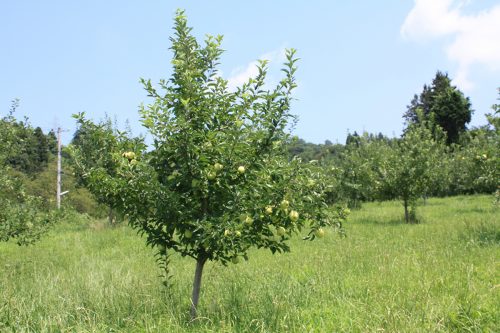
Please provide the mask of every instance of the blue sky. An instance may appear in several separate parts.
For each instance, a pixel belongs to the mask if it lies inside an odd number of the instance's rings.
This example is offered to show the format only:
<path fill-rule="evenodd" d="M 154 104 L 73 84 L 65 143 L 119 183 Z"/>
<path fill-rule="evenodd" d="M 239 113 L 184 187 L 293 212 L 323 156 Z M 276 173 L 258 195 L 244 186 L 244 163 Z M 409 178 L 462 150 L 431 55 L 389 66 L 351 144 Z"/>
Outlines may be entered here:
<path fill-rule="evenodd" d="M 381 132 L 389 136 L 400 135 L 403 126 L 402 115 L 414 94 L 421 91 L 423 84 L 431 81 L 437 70 L 448 72 L 456 84 L 471 100 L 475 111 L 471 125 L 485 125 L 484 115 L 497 100 L 500 81 L 500 1 L 480 0 L 316 1 L 270 0 L 242 1 L 217 0 L 207 1 L 36 1 L 0 1 L 0 115 L 8 112 L 11 99 L 21 99 L 17 117 L 28 116 L 32 124 L 48 130 L 59 125 L 67 130 L 63 139 L 68 143 L 75 128 L 71 114 L 83 111 L 96 120 L 107 114 L 118 119 L 120 125 L 128 118 L 135 135 L 143 132 L 138 115 L 138 104 L 149 101 L 139 82 L 140 77 L 151 78 L 153 82 L 170 76 L 169 38 L 176 8 L 184 8 L 195 35 L 201 39 L 206 34 L 224 34 L 222 67 L 223 76 L 236 84 L 253 73 L 255 60 L 264 57 L 271 61 L 270 81 L 278 80 L 283 51 L 287 47 L 297 48 L 300 59 L 297 76 L 299 84 L 292 109 L 300 118 L 294 133 L 308 141 L 321 143 L 327 140 L 344 143 L 347 131 Z"/>

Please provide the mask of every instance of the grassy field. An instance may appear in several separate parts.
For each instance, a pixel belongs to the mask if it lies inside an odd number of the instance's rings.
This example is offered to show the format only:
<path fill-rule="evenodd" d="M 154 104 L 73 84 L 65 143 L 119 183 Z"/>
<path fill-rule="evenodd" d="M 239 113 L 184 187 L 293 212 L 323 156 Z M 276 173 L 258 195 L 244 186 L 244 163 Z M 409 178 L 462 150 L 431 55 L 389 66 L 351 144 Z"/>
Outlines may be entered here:
<path fill-rule="evenodd" d="M 417 225 L 402 224 L 402 205 L 397 202 L 371 203 L 354 212 L 346 226 L 347 238 L 340 238 L 331 231 L 320 241 L 308 242 L 297 239 L 292 241 L 292 253 L 274 256 L 268 251 L 252 251 L 249 261 L 227 267 L 209 262 L 204 273 L 198 321 L 189 324 L 189 300 L 195 263 L 192 259 L 172 257 L 173 287 L 164 288 L 151 250 L 145 247 L 144 240 L 126 226 L 113 229 L 99 227 L 99 223 L 60 225 L 35 246 L 20 248 L 13 244 L 0 244 L 0 332 L 500 332 L 500 208 L 493 208 L 491 196 L 471 196 L 428 200 L 427 205 L 419 208 L 419 215 L 424 223 Z"/>

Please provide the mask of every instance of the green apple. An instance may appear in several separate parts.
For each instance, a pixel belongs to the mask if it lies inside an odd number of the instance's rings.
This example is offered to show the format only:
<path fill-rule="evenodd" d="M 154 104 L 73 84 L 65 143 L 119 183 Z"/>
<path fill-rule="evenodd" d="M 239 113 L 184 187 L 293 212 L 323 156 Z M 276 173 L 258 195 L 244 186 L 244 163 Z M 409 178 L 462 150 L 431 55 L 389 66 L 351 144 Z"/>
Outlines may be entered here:
<path fill-rule="evenodd" d="M 237 173 L 244 174 L 246 170 L 244 166 L 239 166 L 237 170 L 239 172 Z"/>
<path fill-rule="evenodd" d="M 173 180 L 179 176 L 180 174 L 181 173 L 177 170 L 175 170 L 166 178 L 171 181 L 172 180 Z"/>
<path fill-rule="evenodd" d="M 207 173 L 207 179 L 210 180 L 214 180 L 216 177 L 217 176 L 215 172 L 211 171 Z"/>
<path fill-rule="evenodd" d="M 286 209 L 288 208 L 290 203 L 289 202 L 289 201 L 285 199 L 283 200 L 282 201 L 280 205 L 281 209 L 285 210 Z"/>
<path fill-rule="evenodd" d="M 214 170 L 217 172 L 221 171 L 223 169 L 223 165 L 219 163 L 215 163 L 214 166 Z"/>
<path fill-rule="evenodd" d="M 271 215 L 273 212 L 273 207 L 271 206 L 266 206 L 265 211 L 265 212 L 267 215 Z"/>
<path fill-rule="evenodd" d="M 240 237 L 241 236 L 241 232 L 240 231 L 236 231 L 235 233 L 236 237 Z"/>
<path fill-rule="evenodd" d="M 248 225 L 251 225 L 253 222 L 253 218 L 249 216 L 246 217 L 244 222 Z"/>
<path fill-rule="evenodd" d="M 127 152 L 126 152 L 121 155 L 129 160 L 129 161 L 135 158 L 135 153 L 131 151 Z"/>
<path fill-rule="evenodd" d="M 282 236 L 286 233 L 286 229 L 283 227 L 281 226 L 277 228 L 277 234 L 278 236 Z"/>
<path fill-rule="evenodd" d="M 296 222 L 299 218 L 299 213 L 297 211 L 293 210 L 289 213 L 289 216 L 291 221 Z"/>
<path fill-rule="evenodd" d="M 245 223 L 251 225 L 253 222 L 253 218 L 247 214 L 241 214 L 239 218 L 240 220 L 240 222 Z"/>
<path fill-rule="evenodd" d="M 188 230 L 187 229 L 184 233 L 184 237 L 188 239 L 189 239 L 191 238 L 193 234 L 192 235 L 192 231 Z"/>
<path fill-rule="evenodd" d="M 315 236 L 319 238 L 323 238 L 325 234 L 325 233 L 324 229 L 320 228 L 318 228 L 315 232 Z"/>
<path fill-rule="evenodd" d="M 224 233 L 224 236 L 227 237 L 228 237 L 232 234 L 230 230 L 226 229 Z"/>

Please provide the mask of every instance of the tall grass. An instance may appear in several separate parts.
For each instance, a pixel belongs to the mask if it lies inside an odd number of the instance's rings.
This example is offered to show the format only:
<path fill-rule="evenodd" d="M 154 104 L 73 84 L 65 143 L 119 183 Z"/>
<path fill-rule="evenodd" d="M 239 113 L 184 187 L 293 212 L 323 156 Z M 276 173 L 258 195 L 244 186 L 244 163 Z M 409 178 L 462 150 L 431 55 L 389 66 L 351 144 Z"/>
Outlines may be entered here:
<path fill-rule="evenodd" d="M 500 226 L 500 211 L 491 205 L 491 198 L 486 196 L 472 196 L 428 200 L 426 206 L 419 207 L 421 225 L 402 224 L 403 213 L 401 204 L 396 202 L 372 203 L 353 213 L 346 227 L 348 236 L 341 239 L 331 231 L 321 240 L 310 242 L 293 239 L 291 253 L 273 256 L 270 252 L 256 250 L 251 253 L 249 261 L 225 267 L 215 263 L 208 263 L 204 275 L 198 321 L 189 324 L 189 300 L 195 264 L 193 260 L 174 256 L 170 265 L 174 275 L 169 288 L 163 286 L 152 252 L 134 231 L 125 226 L 117 228 L 83 228 L 79 225 L 62 225 L 33 247 L 21 248 L 11 244 L 0 244 L 0 331 L 13 332 L 385 332 L 500 332 L 499 230 Z"/>

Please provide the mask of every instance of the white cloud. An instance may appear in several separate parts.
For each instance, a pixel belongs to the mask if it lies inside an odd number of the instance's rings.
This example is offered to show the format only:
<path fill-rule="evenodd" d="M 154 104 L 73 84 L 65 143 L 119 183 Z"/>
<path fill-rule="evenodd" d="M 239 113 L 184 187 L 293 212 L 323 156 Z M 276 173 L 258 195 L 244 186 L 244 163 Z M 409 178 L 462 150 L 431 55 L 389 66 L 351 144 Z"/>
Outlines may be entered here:
<path fill-rule="evenodd" d="M 228 79 L 228 87 L 230 91 L 235 91 L 237 87 L 241 86 L 243 83 L 247 82 L 249 78 L 258 76 L 258 71 L 257 67 L 258 65 L 258 61 L 252 61 L 243 67 L 239 67 L 231 71 L 230 77 Z M 282 62 L 285 58 L 285 48 L 281 48 L 262 55 L 257 59 L 264 60 L 268 60 L 269 64 L 276 62 Z"/>
<path fill-rule="evenodd" d="M 480 64 L 492 71 L 500 71 L 500 4 L 474 14 L 464 14 L 463 8 L 472 1 L 458 0 L 415 0 L 415 5 L 406 18 L 401 28 L 401 35 L 409 40 L 424 41 L 431 40 L 442 37 L 452 37 L 452 41 L 447 44 L 444 49 L 449 59 L 457 63 L 458 68 L 453 82 L 466 90 L 472 89 L 473 85 L 469 78 L 471 66 Z"/>

